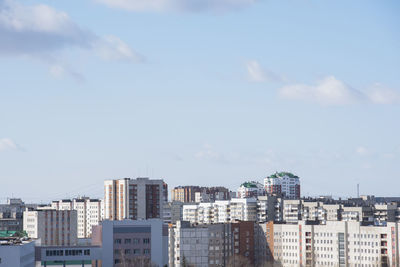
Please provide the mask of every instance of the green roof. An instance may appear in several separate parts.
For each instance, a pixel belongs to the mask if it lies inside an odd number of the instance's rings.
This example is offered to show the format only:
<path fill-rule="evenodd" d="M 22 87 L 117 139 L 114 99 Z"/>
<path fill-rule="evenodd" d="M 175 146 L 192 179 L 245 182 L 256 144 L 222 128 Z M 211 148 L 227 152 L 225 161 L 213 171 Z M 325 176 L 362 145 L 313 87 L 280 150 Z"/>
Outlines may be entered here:
<path fill-rule="evenodd" d="M 17 231 L 0 231 L 0 238 L 4 238 L 17 236 L 16 235 Z"/>
<path fill-rule="evenodd" d="M 244 186 L 246 188 L 257 188 L 257 184 L 256 186 L 255 182 L 245 182 L 240 186 Z"/>
<path fill-rule="evenodd" d="M 289 172 L 276 172 L 276 173 L 269 176 L 267 177 L 270 178 L 276 178 L 280 177 L 287 176 L 290 178 L 299 178 L 299 177 Z"/>

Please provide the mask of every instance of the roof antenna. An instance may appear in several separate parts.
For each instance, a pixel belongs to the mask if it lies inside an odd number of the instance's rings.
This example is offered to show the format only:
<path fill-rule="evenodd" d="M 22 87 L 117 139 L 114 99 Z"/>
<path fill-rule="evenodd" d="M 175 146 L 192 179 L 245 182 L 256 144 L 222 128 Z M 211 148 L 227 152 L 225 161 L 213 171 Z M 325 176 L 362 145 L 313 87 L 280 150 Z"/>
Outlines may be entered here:
<path fill-rule="evenodd" d="M 359 192 L 359 184 L 357 184 L 357 198 L 359 198 L 360 197 Z"/>

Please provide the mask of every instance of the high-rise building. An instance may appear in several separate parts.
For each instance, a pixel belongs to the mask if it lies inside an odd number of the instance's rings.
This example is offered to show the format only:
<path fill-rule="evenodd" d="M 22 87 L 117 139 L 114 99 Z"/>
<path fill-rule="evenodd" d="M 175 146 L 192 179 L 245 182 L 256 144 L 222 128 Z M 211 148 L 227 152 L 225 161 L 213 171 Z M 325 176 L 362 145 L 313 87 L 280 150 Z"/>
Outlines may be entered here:
<path fill-rule="evenodd" d="M 200 267 L 235 266 L 254 266 L 255 260 L 255 244 L 254 235 L 255 223 L 246 221 L 227 223 L 223 223 L 208 225 L 192 225 L 186 221 L 178 221 L 175 225 L 171 225 L 169 229 L 169 266 L 196 266 Z"/>
<path fill-rule="evenodd" d="M 287 172 L 277 172 L 271 175 L 264 179 L 264 183 L 265 189 L 268 195 L 276 195 L 281 196 L 285 198 L 292 199 L 300 199 L 300 182 L 299 177 L 291 173 Z"/>
<path fill-rule="evenodd" d="M 91 199 L 87 197 L 81 197 L 81 198 L 58 200 L 60 201 L 53 201 L 51 204 L 52 208 L 56 210 L 77 210 L 77 230 L 78 238 L 90 238 L 92 231 L 92 227 L 99 224 L 102 220 L 101 215 L 101 211 L 102 201 L 98 199 Z"/>
<path fill-rule="evenodd" d="M 20 199 L 12 198 L 7 200 L 7 204 L 0 204 L 0 231 L 22 231 L 23 229 L 23 212 L 25 208 L 25 203 Z"/>
<path fill-rule="evenodd" d="M 55 210 L 50 208 L 41 210 L 25 211 L 23 217 L 23 228 L 31 239 L 40 239 L 41 245 L 56 246 L 73 245 L 77 244 L 77 210 Z"/>
<path fill-rule="evenodd" d="M 265 195 L 265 191 L 264 187 L 261 183 L 253 181 L 242 183 L 238 189 L 238 198 L 247 198 L 252 197 L 263 196 Z"/>
<path fill-rule="evenodd" d="M 178 201 L 186 203 L 193 202 L 212 202 L 218 200 L 230 200 L 232 193 L 226 188 L 221 186 L 213 187 L 186 186 L 178 186 L 171 190 L 171 197 L 172 201 Z"/>
<path fill-rule="evenodd" d="M 135 220 L 142 219 L 159 218 L 163 218 L 163 208 L 167 194 L 165 191 L 168 188 L 162 179 L 136 178 L 137 179 L 123 178 L 125 179 L 111 180 L 106 180 L 104 183 L 104 190 L 105 194 L 104 199 L 104 215 L 105 219 L 114 220 L 132 219 Z"/>

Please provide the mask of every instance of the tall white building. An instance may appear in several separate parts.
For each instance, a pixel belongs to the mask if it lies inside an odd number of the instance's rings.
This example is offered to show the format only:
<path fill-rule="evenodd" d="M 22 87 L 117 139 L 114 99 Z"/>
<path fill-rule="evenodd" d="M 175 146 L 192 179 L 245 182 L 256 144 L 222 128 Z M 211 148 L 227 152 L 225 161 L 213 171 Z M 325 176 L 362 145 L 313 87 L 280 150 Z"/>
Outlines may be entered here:
<path fill-rule="evenodd" d="M 246 198 L 240 199 L 236 198 L 236 199 L 217 201 L 209 203 L 202 203 L 186 205 L 183 205 L 183 221 L 189 221 L 192 223 L 206 224 L 217 223 L 226 223 L 234 221 L 257 221 L 257 200 L 253 198 Z"/>
<path fill-rule="evenodd" d="M 293 199 L 300 199 L 300 181 L 299 177 L 291 173 L 287 172 L 277 172 L 269 176 L 264 179 L 264 183 L 265 189 L 268 195 L 281 195 L 286 198 Z"/>
<path fill-rule="evenodd" d="M 243 185 L 242 183 L 238 189 L 238 198 L 246 198 L 253 197 L 264 196 L 265 194 L 265 189 L 263 185 L 261 183 L 253 181 L 248 181 L 250 182 L 244 182 Z"/>
<path fill-rule="evenodd" d="M 92 199 L 85 197 L 80 198 L 76 198 L 71 200 L 67 199 L 68 200 L 52 201 L 51 207 L 56 210 L 77 210 L 77 230 L 78 238 L 90 238 L 92 231 L 92 227 L 98 225 L 102 220 L 101 213 L 102 215 L 102 201 L 97 199 Z"/>
<path fill-rule="evenodd" d="M 40 239 L 40 244 L 43 245 L 56 246 L 73 245 L 77 244 L 77 210 L 60 210 L 47 209 L 43 210 L 25 211 L 23 217 L 23 228 L 31 239 Z"/>

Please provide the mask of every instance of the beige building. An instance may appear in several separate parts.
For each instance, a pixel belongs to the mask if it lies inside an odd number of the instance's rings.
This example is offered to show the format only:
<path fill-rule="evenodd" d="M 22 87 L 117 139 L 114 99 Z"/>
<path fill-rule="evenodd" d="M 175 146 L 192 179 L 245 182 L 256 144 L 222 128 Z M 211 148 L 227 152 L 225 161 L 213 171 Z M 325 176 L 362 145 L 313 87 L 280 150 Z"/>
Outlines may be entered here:
<path fill-rule="evenodd" d="M 363 226 L 358 222 L 352 221 L 348 222 L 344 221 L 327 221 L 325 225 L 314 225 L 308 224 L 304 221 L 301 221 L 297 224 L 278 224 L 268 223 L 266 229 L 266 236 L 268 228 L 268 244 L 275 261 L 281 262 L 285 266 L 318 266 L 358 267 L 399 266 L 399 238 L 398 223 L 388 223 L 387 226 Z"/>

